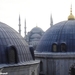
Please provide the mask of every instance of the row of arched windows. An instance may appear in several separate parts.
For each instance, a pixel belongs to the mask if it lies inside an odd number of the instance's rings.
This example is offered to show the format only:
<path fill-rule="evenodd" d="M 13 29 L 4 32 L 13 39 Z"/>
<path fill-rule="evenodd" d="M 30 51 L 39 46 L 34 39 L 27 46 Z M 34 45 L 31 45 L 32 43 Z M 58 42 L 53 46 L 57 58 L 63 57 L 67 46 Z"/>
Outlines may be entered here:
<path fill-rule="evenodd" d="M 10 46 L 6 48 L 6 55 L 7 63 L 11 64 L 15 64 L 18 63 L 18 59 L 16 47 L 14 46 Z"/>
<path fill-rule="evenodd" d="M 67 51 L 67 47 L 65 43 L 61 43 L 59 46 L 57 43 L 53 43 L 52 46 L 52 52 L 58 52 L 58 50 L 59 48 L 61 52 L 66 52 Z"/>

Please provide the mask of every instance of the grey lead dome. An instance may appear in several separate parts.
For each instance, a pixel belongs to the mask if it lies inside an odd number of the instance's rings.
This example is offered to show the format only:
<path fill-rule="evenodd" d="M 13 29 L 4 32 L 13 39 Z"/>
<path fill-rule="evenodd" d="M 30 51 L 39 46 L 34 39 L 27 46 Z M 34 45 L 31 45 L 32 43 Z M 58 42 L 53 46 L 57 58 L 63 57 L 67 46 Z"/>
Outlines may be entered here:
<path fill-rule="evenodd" d="M 48 29 L 42 38 L 39 44 L 38 45 L 37 49 L 35 50 L 38 52 L 52 52 L 52 44 L 55 43 L 57 44 L 58 48 L 58 52 L 62 52 L 61 51 L 60 47 L 61 43 L 65 43 L 67 48 L 66 47 L 66 52 L 75 52 L 75 20 L 67 20 L 69 21 L 64 21 L 56 24 L 52 26 L 52 27 Z"/>
<path fill-rule="evenodd" d="M 37 27 L 35 27 L 30 31 L 33 33 L 43 33 L 43 30 L 40 28 L 36 26 Z"/>
<path fill-rule="evenodd" d="M 7 47 L 14 46 L 16 49 L 18 59 L 18 63 L 27 62 L 25 61 L 33 60 L 30 52 L 29 49 L 28 45 L 25 41 L 19 34 L 20 33 L 18 33 L 13 29 L 7 25 L 1 22 L 0 23 L 0 63 L 4 64 L 2 63 L 6 64 L 7 62 L 6 53 L 7 49 L 6 51 Z"/>

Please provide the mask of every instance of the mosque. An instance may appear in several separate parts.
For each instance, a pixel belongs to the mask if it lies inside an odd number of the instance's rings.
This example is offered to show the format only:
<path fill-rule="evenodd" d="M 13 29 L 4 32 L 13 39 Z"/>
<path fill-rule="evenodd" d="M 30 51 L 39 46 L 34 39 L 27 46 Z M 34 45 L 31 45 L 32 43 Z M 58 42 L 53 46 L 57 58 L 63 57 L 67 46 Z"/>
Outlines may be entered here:
<path fill-rule="evenodd" d="M 0 23 L 0 74 L 15 75 L 75 75 L 75 18 L 72 13 L 72 7 L 71 5 L 70 14 L 68 17 L 68 20 L 60 22 L 54 25 L 52 23 L 54 22 L 51 22 L 51 27 L 44 33 L 42 29 L 36 26 L 26 35 L 26 23 L 25 26 L 25 32 L 26 38 L 24 39 L 21 35 L 21 31 L 20 16 L 19 19 L 19 33 L 17 33 L 14 29 L 7 25 L 1 22 Z M 36 44 L 38 46 L 32 46 L 37 49 L 36 50 L 34 53 L 32 47 L 29 47 L 29 45 L 33 45 Z M 38 41 L 39 39 L 39 44 L 38 44 L 37 40 Z M 27 43 L 28 41 L 28 45 Z M 34 55 L 35 53 L 35 57 Z M 40 66 L 39 64 L 40 62 Z"/>
<path fill-rule="evenodd" d="M 60 22 L 54 25 L 53 24 L 52 17 L 51 20 L 51 26 L 46 32 L 42 32 L 44 31 L 40 28 L 36 26 L 37 27 L 35 27 L 26 35 L 26 24 L 25 25 L 25 34 L 26 36 L 25 39 L 28 43 L 28 44 L 33 46 L 34 48 L 35 49 L 36 49 L 34 53 L 35 53 L 35 58 L 36 60 L 40 60 L 40 65 L 38 66 L 39 68 L 39 75 L 75 75 L 75 18 L 72 13 L 72 7 L 71 5 L 70 14 L 68 17 L 68 20 Z M 21 33 L 20 24 L 20 20 L 19 23 L 19 33 Z M 37 42 L 38 38 L 40 39 L 39 42 Z M 40 32 L 42 35 L 42 36 L 39 34 Z M 37 47 L 35 46 L 36 44 L 37 46 Z"/>
<path fill-rule="evenodd" d="M 72 7 L 71 5 L 70 14 L 68 17 L 68 20 L 60 22 L 54 25 L 47 30 L 41 39 L 36 49 L 35 56 L 36 59 L 40 60 L 39 75 L 75 75 L 75 18 L 72 13 Z"/>
<path fill-rule="evenodd" d="M 26 30 L 27 30 L 26 27 L 27 29 L 26 24 L 26 19 L 25 21 L 25 33 L 24 31 L 25 35 L 25 38 L 24 36 L 25 41 L 29 44 L 28 45 L 33 47 L 35 51 L 37 45 L 38 45 L 39 42 L 44 33 L 44 32 L 41 28 L 37 26 L 32 29 L 32 30 L 28 32 Z M 19 33 L 21 36 L 21 29 L 20 16 L 19 17 Z"/>
<path fill-rule="evenodd" d="M 45 33 L 41 28 L 36 25 L 36 27 L 32 28 L 31 31 L 27 32 L 26 20 L 25 19 L 25 24 L 24 31 L 25 29 L 24 35 L 25 33 L 24 37 L 25 41 L 29 44 L 28 45 L 33 47 L 34 49 L 35 51 L 37 46 L 38 45 L 40 40 L 44 34 Z M 19 15 L 19 33 L 21 36 L 21 20 Z M 53 25 L 53 20 L 52 15 L 51 13 L 50 20 L 50 27 L 54 26 Z"/>
<path fill-rule="evenodd" d="M 26 40 L 31 47 L 32 45 L 35 51 L 36 47 L 38 44 L 41 38 L 44 34 L 44 31 L 40 28 L 36 26 L 37 27 L 35 27 L 29 32 L 28 33 L 26 37 Z"/>

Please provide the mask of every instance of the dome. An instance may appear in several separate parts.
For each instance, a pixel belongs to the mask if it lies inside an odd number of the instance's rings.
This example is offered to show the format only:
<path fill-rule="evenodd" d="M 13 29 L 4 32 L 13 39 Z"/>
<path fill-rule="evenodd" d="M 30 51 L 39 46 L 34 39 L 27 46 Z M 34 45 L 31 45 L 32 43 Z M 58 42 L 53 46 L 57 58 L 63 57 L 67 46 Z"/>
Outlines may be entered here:
<path fill-rule="evenodd" d="M 63 47 L 61 47 L 63 43 L 65 44 L 66 52 L 75 52 L 75 20 L 70 20 L 66 21 L 60 22 L 54 25 L 46 31 L 39 44 L 38 45 L 37 49 L 35 50 L 38 52 L 52 52 L 53 49 L 52 49 L 54 45 L 53 44 L 57 45 L 53 48 L 57 47 L 56 50 L 57 48 L 57 52 L 61 52 L 61 48 Z"/>
<path fill-rule="evenodd" d="M 44 31 L 40 28 L 36 26 L 37 27 L 35 27 L 30 31 L 33 33 L 39 33 Z"/>
<path fill-rule="evenodd" d="M 31 31 L 27 33 L 26 40 L 28 44 L 33 46 L 34 48 L 35 46 L 34 50 L 35 48 L 36 50 L 35 44 L 37 47 L 39 40 L 40 42 L 40 40 L 44 33 L 44 31 L 40 28 L 36 26 L 37 27 L 34 27 Z"/>
<path fill-rule="evenodd" d="M 38 34 L 34 34 L 30 37 L 33 38 L 40 38 L 42 37 Z"/>
<path fill-rule="evenodd" d="M 9 62 L 8 61 L 9 59 L 12 63 L 14 58 L 17 60 L 17 63 L 22 63 L 28 61 L 33 60 L 30 52 L 29 49 L 28 45 L 25 41 L 19 34 L 20 33 L 18 33 L 13 29 L 7 25 L 1 22 L 0 23 L 0 62 L 1 64 L 5 64 Z M 14 53 L 14 57 L 13 55 Z"/>

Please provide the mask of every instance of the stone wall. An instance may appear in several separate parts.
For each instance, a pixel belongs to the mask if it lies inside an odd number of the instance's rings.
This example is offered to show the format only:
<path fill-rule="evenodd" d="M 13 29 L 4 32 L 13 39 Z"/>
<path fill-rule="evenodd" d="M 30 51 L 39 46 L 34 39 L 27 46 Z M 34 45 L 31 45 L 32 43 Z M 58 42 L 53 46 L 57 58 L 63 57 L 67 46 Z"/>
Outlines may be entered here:
<path fill-rule="evenodd" d="M 71 68 L 74 67 L 75 69 L 75 53 L 37 53 L 39 54 L 36 53 L 35 55 L 36 59 L 41 59 L 39 60 L 43 62 L 43 69 L 42 73 L 45 75 L 71 75 Z"/>
<path fill-rule="evenodd" d="M 38 75 L 38 69 L 39 63 L 35 64 L 27 65 L 25 65 L 14 66 L 4 67 L 1 72 L 3 73 L 7 73 L 5 72 L 9 73 L 6 75 L 34 75 L 32 74 L 37 75 Z"/>

